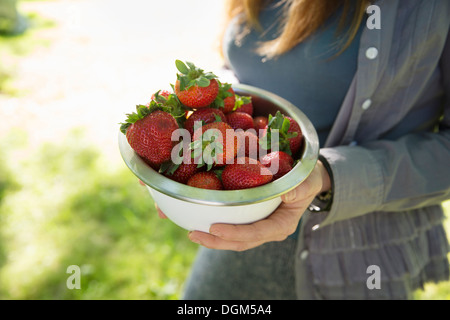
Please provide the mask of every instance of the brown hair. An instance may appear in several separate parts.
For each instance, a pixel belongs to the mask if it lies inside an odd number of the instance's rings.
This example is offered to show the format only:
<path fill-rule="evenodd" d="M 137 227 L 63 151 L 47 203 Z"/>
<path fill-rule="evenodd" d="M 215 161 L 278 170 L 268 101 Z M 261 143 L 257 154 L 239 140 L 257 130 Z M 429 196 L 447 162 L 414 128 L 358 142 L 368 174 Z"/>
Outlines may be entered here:
<path fill-rule="evenodd" d="M 284 13 L 279 36 L 273 40 L 265 42 L 261 42 L 257 51 L 260 55 L 272 58 L 279 56 L 288 51 L 307 38 L 323 25 L 326 20 L 342 5 L 343 9 L 338 28 L 338 32 L 344 35 L 341 48 L 337 55 L 343 52 L 351 43 L 357 33 L 369 2 L 369 0 L 284 0 L 278 4 L 284 6 Z M 241 15 L 240 23 L 245 27 L 242 36 L 244 36 L 251 28 L 262 31 L 258 19 L 260 11 L 271 1 L 259 0 L 226 0 L 226 6 L 227 22 L 239 15 Z M 350 23 L 348 23 L 348 16 L 352 8 L 354 8 L 352 17 Z"/>

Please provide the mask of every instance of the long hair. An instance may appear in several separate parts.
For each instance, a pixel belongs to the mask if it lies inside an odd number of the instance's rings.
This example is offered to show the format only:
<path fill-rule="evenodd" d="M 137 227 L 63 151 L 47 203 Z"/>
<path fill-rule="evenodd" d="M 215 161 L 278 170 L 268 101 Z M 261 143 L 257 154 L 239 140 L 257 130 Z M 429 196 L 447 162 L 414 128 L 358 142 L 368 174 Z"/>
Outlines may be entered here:
<path fill-rule="evenodd" d="M 338 32 L 343 35 L 341 48 L 337 55 L 343 52 L 351 43 L 357 33 L 369 2 L 368 0 L 283 0 L 278 4 L 284 6 L 284 11 L 279 32 L 279 36 L 273 40 L 260 43 L 257 51 L 259 54 L 268 58 L 273 58 L 281 55 L 287 52 L 307 38 L 322 26 L 329 17 L 342 5 L 343 8 L 338 27 Z M 229 22 L 238 15 L 241 19 L 238 21 L 245 27 L 242 36 L 251 29 L 263 31 L 259 23 L 259 12 L 271 1 L 263 0 L 226 0 L 226 21 Z M 348 20 L 349 14 L 354 15 Z"/>

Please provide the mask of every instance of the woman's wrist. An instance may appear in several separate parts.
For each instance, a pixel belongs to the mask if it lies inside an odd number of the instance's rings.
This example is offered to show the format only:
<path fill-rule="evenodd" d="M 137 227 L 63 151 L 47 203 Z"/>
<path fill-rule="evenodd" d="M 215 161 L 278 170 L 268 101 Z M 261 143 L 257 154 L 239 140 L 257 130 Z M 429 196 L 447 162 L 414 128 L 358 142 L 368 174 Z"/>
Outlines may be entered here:
<path fill-rule="evenodd" d="M 331 207 L 333 200 L 333 181 L 332 172 L 325 158 L 319 155 L 319 159 L 316 166 L 319 170 L 322 182 L 322 186 L 320 190 L 311 204 L 309 208 L 310 212 L 314 212 L 329 211 Z"/>
<path fill-rule="evenodd" d="M 326 193 L 330 191 L 332 187 L 332 184 L 330 176 L 328 170 L 324 164 L 321 160 L 318 160 L 317 165 L 319 168 L 322 180 L 322 187 L 318 194 L 321 194 Z"/>

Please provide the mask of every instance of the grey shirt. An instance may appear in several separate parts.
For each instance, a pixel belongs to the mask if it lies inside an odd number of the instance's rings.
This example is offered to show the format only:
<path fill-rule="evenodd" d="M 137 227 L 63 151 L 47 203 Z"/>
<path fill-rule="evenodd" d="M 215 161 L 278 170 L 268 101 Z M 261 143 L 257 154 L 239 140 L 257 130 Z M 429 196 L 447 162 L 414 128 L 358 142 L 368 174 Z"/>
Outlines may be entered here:
<path fill-rule="evenodd" d="M 303 218 L 296 256 L 297 292 L 300 297 L 312 291 L 316 297 L 334 298 L 407 296 L 412 289 L 422 286 L 424 282 L 448 279 L 449 269 L 447 257 L 448 243 L 442 224 L 443 216 L 441 202 L 450 198 L 450 43 L 449 36 L 450 14 L 450 0 L 408 0 L 410 1 L 381 0 L 373 2 L 381 9 L 381 29 L 365 28 L 361 36 L 357 71 L 324 148 L 320 152 L 330 165 L 333 175 L 334 199 L 329 213 L 306 213 Z M 366 283 L 370 266 L 378 266 L 381 271 L 382 290 L 368 290 Z"/>
<path fill-rule="evenodd" d="M 382 0 L 372 2 L 381 9 L 381 30 L 364 28 L 360 39 L 356 72 L 324 147 L 320 151 L 330 166 L 334 177 L 334 201 L 330 211 L 315 213 L 307 211 L 303 216 L 298 238 L 268 243 L 251 250 L 240 252 L 202 248 L 196 261 L 184 298 L 219 299 L 253 298 L 314 299 L 394 299 L 409 298 L 414 290 L 423 286 L 425 282 L 443 280 L 449 278 L 448 241 L 442 223 L 444 217 L 440 203 L 450 197 L 450 41 L 448 37 L 450 20 L 450 0 Z"/>
<path fill-rule="evenodd" d="M 263 9 L 259 16 L 259 22 L 264 33 L 258 30 L 251 30 L 243 37 L 238 36 L 242 30 L 242 26 L 235 20 L 230 25 L 224 37 L 224 54 L 230 67 L 233 71 L 239 82 L 249 84 L 272 92 L 291 102 L 305 113 L 314 126 L 318 134 L 320 146 L 323 146 L 334 122 L 356 71 L 360 35 L 366 23 L 362 23 L 352 42 L 346 50 L 338 55 L 341 44 L 337 36 L 342 12 L 341 8 L 326 20 L 323 26 L 312 35 L 281 56 L 276 59 L 264 59 L 255 51 L 261 41 L 270 41 L 279 36 L 282 21 L 281 17 L 286 1 L 276 0 Z M 352 14 L 346 16 L 347 24 L 351 22 Z"/>
<path fill-rule="evenodd" d="M 380 0 L 371 2 L 380 11 L 380 29 L 363 26 L 357 50 L 357 66 L 351 83 L 320 153 L 331 168 L 333 179 L 333 201 L 330 211 L 315 213 L 307 211 L 303 216 L 298 236 L 295 254 L 295 277 L 297 298 L 359 299 L 364 298 L 405 298 L 428 281 L 437 281 L 449 278 L 448 241 L 442 223 L 444 218 L 441 202 L 450 198 L 450 0 Z M 378 267 L 381 278 L 381 288 L 372 290 L 367 286 L 368 273 Z M 259 82 L 271 87 L 280 83 L 264 83 L 270 80 L 266 77 Z M 250 61 L 244 65 L 252 65 Z"/>

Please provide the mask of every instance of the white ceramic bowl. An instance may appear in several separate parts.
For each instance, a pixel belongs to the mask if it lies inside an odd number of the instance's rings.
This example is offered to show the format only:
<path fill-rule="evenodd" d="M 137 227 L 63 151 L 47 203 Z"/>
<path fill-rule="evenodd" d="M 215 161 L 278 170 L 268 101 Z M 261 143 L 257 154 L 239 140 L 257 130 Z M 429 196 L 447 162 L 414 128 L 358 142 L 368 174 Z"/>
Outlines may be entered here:
<path fill-rule="evenodd" d="M 300 109 L 281 97 L 267 91 L 247 85 L 237 84 L 232 86 L 237 94 L 251 96 L 254 107 L 254 116 L 261 115 L 275 114 L 278 110 L 297 121 L 302 129 L 304 140 L 300 161 L 289 173 L 277 180 L 265 185 L 249 189 L 220 191 L 195 188 L 174 181 L 160 174 L 148 166 L 134 151 L 129 145 L 125 136 L 119 132 L 119 148 L 124 161 L 129 168 L 139 179 L 145 183 L 154 201 L 170 220 L 186 230 L 196 230 L 208 232 L 211 225 L 215 223 L 248 224 L 266 218 L 281 204 L 281 196 L 296 187 L 306 179 L 313 169 L 318 158 L 319 146 L 317 134 L 312 124 Z"/>

